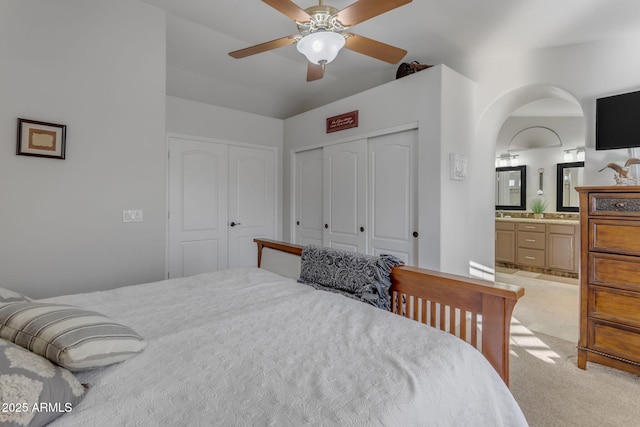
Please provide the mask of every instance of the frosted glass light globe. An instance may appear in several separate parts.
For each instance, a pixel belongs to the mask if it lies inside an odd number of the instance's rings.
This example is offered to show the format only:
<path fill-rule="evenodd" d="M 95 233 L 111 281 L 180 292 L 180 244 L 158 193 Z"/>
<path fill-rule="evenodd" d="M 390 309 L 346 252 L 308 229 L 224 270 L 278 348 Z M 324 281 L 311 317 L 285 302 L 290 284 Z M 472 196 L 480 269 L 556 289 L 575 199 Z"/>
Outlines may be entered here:
<path fill-rule="evenodd" d="M 309 62 L 316 64 L 326 64 L 332 62 L 336 57 L 345 44 L 344 36 L 338 33 L 327 31 L 319 31 L 305 36 L 297 42 L 297 47 L 298 51 L 305 55 Z"/>

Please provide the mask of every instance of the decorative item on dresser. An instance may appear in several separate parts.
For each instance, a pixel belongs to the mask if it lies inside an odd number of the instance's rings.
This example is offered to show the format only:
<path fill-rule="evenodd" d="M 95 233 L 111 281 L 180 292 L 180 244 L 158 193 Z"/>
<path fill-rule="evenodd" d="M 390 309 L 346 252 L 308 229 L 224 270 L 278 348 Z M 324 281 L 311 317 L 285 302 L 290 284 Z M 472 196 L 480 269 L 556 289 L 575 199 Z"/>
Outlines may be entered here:
<path fill-rule="evenodd" d="M 580 279 L 580 336 L 578 346 L 578 367 L 585 369 L 588 361 L 640 374 L 640 186 L 598 186 L 576 188 L 580 195 L 581 258 Z"/>
<path fill-rule="evenodd" d="M 633 175 L 630 171 L 630 167 L 635 164 L 640 164 L 640 159 L 634 158 L 630 158 L 625 162 L 625 166 L 621 166 L 615 163 L 610 163 L 598 171 L 601 172 L 608 168 L 612 169 L 614 172 L 614 179 L 617 185 L 637 185 L 638 183 L 637 177 L 633 176 Z"/>

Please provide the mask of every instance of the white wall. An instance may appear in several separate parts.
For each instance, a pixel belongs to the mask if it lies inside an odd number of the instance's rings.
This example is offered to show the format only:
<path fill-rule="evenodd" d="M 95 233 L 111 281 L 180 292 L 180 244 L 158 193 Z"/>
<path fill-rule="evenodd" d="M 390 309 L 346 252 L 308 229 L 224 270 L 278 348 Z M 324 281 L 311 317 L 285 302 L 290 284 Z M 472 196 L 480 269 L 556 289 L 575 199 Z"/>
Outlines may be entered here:
<path fill-rule="evenodd" d="M 611 161 L 624 162 L 628 156 L 627 150 L 595 151 L 595 98 L 640 89 L 640 55 L 636 55 L 640 40 L 632 38 L 610 40 L 524 52 L 513 53 L 485 58 L 474 58 L 449 63 L 452 67 L 478 84 L 476 143 L 478 148 L 475 153 L 476 165 L 481 168 L 473 182 L 474 187 L 472 193 L 476 225 L 474 237 L 470 242 L 481 263 L 492 266 L 494 261 L 494 156 L 498 131 L 511 112 L 528 103 L 542 98 L 555 96 L 579 101 L 585 116 L 586 159 L 585 168 L 585 185 L 612 185 L 611 173 L 597 173 L 599 169 Z"/>
<path fill-rule="evenodd" d="M 441 249 L 446 256 L 441 257 L 440 270 L 460 274 L 468 274 L 470 269 L 470 261 L 475 261 L 473 246 L 469 245 L 469 238 L 475 226 L 470 217 L 475 210 L 471 200 L 473 184 L 477 178 L 473 172 L 469 172 L 465 180 L 450 180 L 450 153 L 462 154 L 467 157 L 467 162 L 473 164 L 477 160 L 473 157 L 474 135 L 475 102 L 476 84 L 459 74 L 452 72 L 443 74 L 441 107 L 442 111 L 440 156 L 441 160 L 440 186 L 441 196 L 441 219 L 440 223 Z M 432 202 L 431 199 L 427 198 L 427 209 Z M 431 156 L 429 152 L 423 156 Z"/>
<path fill-rule="evenodd" d="M 37 298 L 75 292 L 88 291 L 162 279 L 165 266 L 165 20 L 163 12 L 142 3 L 123 0 L 70 0 L 53 2 L 36 0 L 5 0 L 0 3 L 0 56 L 2 63 L 0 118 L 0 269 L 0 285 Z M 15 156 L 16 122 L 18 117 L 67 125 L 66 160 Z M 126 209 L 143 209 L 144 222 L 123 224 L 122 211 Z"/>
<path fill-rule="evenodd" d="M 479 89 L 478 110 L 481 114 L 503 95 L 515 89 L 532 85 L 553 85 L 569 93 L 579 101 L 585 114 L 585 132 L 586 136 L 588 185 L 611 184 L 611 178 L 596 171 L 610 161 L 626 160 L 627 150 L 617 150 L 606 152 L 595 152 L 595 102 L 596 98 L 640 89 L 640 56 L 636 54 L 640 39 L 634 38 L 601 41 L 546 49 L 488 58 L 472 59 L 455 64 L 455 69 L 478 83 Z"/>
<path fill-rule="evenodd" d="M 167 96 L 166 114 L 167 132 L 217 139 L 242 143 L 275 147 L 281 150 L 283 145 L 283 120 L 247 113 L 212 105 L 171 96 Z"/>
<path fill-rule="evenodd" d="M 292 151 L 307 147 L 312 147 L 358 139 L 405 126 L 418 125 L 418 153 L 419 173 L 418 180 L 419 234 L 419 265 L 426 267 L 462 273 L 468 272 L 468 260 L 459 254 L 466 251 L 459 238 L 469 231 L 470 221 L 460 221 L 467 210 L 469 183 L 465 181 L 449 181 L 449 152 L 455 152 L 469 156 L 472 142 L 475 84 L 445 66 L 437 66 L 430 69 L 388 83 L 285 120 L 284 127 L 284 238 L 290 240 L 292 222 L 291 171 Z M 359 110 L 359 127 L 328 134 L 325 129 L 325 118 L 352 111 Z"/>
<path fill-rule="evenodd" d="M 585 142 L 585 124 L 584 117 L 543 117 L 509 117 L 500 129 L 497 137 L 496 146 L 496 153 L 505 153 L 510 150 L 509 144 L 514 137 L 521 131 L 530 127 L 539 126 L 548 128 L 557 134 L 556 142 L 559 139 L 560 146 L 557 147 L 559 151 L 570 149 L 574 149 L 578 146 L 584 146 Z M 529 150 L 519 150 L 516 148 L 512 154 L 526 154 Z"/>

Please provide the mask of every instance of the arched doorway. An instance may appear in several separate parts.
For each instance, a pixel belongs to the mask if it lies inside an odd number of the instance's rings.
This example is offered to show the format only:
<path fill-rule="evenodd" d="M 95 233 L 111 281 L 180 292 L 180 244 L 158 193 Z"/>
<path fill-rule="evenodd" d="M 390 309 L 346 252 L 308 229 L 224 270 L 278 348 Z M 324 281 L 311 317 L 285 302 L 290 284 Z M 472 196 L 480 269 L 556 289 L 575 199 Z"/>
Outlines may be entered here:
<path fill-rule="evenodd" d="M 550 85 L 531 85 L 518 88 L 506 93 L 490 104 L 480 117 L 477 128 L 478 142 L 478 157 L 482 156 L 482 167 L 492 179 L 483 183 L 483 190 L 475 194 L 485 194 L 484 198 L 478 198 L 477 203 L 482 203 L 491 214 L 486 217 L 486 226 L 479 226 L 477 233 L 485 233 L 483 237 L 475 237 L 480 241 L 487 242 L 485 249 L 493 257 L 495 253 L 495 187 L 496 152 L 501 150 L 500 144 L 507 146 L 509 141 L 505 142 L 501 130 L 509 121 L 513 122 L 514 112 L 526 109 L 531 116 L 526 119 L 518 118 L 523 122 L 535 122 L 532 107 L 559 104 L 571 105 L 580 117 L 579 125 L 583 130 L 582 145 L 584 146 L 585 123 L 583 109 L 578 100 L 566 90 Z M 541 276 L 528 271 L 506 273 L 496 269 L 496 280 L 525 287 L 525 298 L 518 304 L 521 308 L 526 307 L 520 320 L 517 309 L 514 316 L 532 330 L 536 328 L 538 332 L 549 333 L 572 341 L 577 339 L 577 316 L 578 293 L 577 280 L 567 280 L 559 277 L 557 281 L 546 275 Z M 530 184 L 527 199 L 540 194 L 542 188 L 543 174 L 538 182 L 537 170 L 544 170 L 544 190 L 550 190 L 554 186 L 553 190 L 543 196 L 554 197 L 551 211 L 556 211 L 555 206 L 555 166 L 563 161 L 562 157 L 563 147 L 560 143 L 557 148 L 537 149 L 535 153 L 527 158 L 530 180 L 536 184 Z M 544 299 L 548 297 L 562 303 L 557 308 L 557 313 L 547 308 L 542 312 Z M 556 114 L 550 111 L 546 115 L 543 111 L 539 115 L 552 116 Z M 563 283 L 568 283 L 572 288 L 563 288 Z M 515 134 L 517 130 L 512 128 L 510 133 Z M 548 154 L 554 150 L 558 151 L 552 155 Z M 573 318 L 572 322 L 566 321 Z M 535 175 L 535 180 L 531 179 Z"/>

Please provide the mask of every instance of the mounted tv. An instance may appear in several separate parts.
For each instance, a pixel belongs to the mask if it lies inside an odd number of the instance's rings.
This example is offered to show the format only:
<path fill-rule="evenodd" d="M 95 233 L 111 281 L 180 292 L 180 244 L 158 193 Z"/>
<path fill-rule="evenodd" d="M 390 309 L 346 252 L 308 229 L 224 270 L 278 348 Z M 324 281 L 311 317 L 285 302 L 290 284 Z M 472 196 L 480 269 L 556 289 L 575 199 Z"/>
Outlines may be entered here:
<path fill-rule="evenodd" d="M 596 150 L 604 150 L 640 147 L 640 91 L 639 91 L 596 99 Z"/>

